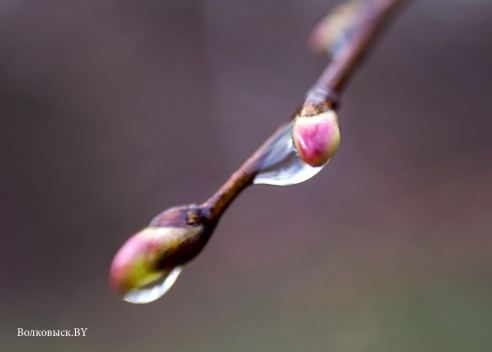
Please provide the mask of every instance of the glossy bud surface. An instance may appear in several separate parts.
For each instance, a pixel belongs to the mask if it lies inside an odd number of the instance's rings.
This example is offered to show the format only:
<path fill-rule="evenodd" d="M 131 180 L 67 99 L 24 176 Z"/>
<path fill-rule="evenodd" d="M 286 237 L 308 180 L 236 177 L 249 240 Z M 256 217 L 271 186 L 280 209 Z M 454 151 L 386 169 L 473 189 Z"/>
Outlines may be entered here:
<path fill-rule="evenodd" d="M 340 133 L 337 115 L 332 109 L 313 116 L 297 116 L 294 121 L 292 136 L 295 147 L 300 158 L 307 164 L 314 167 L 324 165 L 328 160 L 332 158 L 338 149 L 340 138 Z"/>

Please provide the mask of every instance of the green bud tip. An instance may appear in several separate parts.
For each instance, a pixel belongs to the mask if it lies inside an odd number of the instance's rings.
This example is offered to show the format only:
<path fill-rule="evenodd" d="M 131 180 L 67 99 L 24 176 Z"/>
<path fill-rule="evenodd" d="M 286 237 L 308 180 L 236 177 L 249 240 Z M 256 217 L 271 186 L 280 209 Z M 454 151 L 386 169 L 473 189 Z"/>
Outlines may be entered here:
<path fill-rule="evenodd" d="M 110 284 L 115 293 L 121 297 L 125 297 L 130 291 L 140 289 L 157 281 L 175 268 L 182 265 L 192 259 L 202 250 L 209 238 L 216 224 L 205 221 L 200 209 L 193 205 L 173 208 L 164 212 L 155 218 L 149 226 L 128 239 L 115 256 L 111 265 L 110 274 Z"/>

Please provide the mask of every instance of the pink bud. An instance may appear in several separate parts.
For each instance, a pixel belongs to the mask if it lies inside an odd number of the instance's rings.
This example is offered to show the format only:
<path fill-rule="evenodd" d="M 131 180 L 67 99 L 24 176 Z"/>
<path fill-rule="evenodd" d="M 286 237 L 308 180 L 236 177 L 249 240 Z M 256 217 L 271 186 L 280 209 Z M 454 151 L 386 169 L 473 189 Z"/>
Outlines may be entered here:
<path fill-rule="evenodd" d="M 200 251 L 204 244 L 200 237 L 203 232 L 203 226 L 199 226 L 190 228 L 170 227 L 147 227 L 130 238 L 120 249 L 113 260 L 110 272 L 110 282 L 113 289 L 117 294 L 123 297 L 130 291 L 144 287 L 158 280 L 175 267 L 184 263 L 193 257 Z"/>
<path fill-rule="evenodd" d="M 292 136 L 294 144 L 300 158 L 306 163 L 311 166 L 316 167 L 324 165 L 336 152 L 338 148 L 340 139 L 340 134 L 337 115 L 332 109 L 313 116 L 296 116 L 294 122 Z"/>

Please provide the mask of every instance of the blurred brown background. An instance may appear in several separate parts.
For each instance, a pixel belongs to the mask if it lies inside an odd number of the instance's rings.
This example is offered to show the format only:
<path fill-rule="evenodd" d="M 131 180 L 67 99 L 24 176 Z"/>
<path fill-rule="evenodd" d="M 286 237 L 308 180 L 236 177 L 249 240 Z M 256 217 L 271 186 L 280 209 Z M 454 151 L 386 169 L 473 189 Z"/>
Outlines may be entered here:
<path fill-rule="evenodd" d="M 280 123 L 288 118 L 326 63 L 309 53 L 306 43 L 310 30 L 336 2 L 316 0 L 226 0 L 182 1 L 76 0 L 60 1 L 0 0 L 0 282 L 0 351 L 336 351 L 341 352 L 492 351 L 492 98 L 492 1 L 483 0 L 414 1 L 398 16 L 349 86 L 340 108 L 342 143 L 338 155 L 322 173 L 302 185 L 287 187 L 256 186 L 246 190 L 226 213 L 208 246 L 183 272 L 172 290 L 160 300 L 147 305 L 132 305 L 118 300 L 110 291 L 106 280 L 111 259 L 123 242 L 165 207 L 205 200 Z M 56 329 L 89 328 L 85 338 L 16 337 L 18 329 Z"/>

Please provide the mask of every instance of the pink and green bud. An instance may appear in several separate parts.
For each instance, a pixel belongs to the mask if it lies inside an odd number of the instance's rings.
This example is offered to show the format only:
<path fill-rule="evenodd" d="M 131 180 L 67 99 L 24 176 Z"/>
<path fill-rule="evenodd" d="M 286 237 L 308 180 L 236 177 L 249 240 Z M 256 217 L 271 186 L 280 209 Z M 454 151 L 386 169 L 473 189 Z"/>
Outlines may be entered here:
<path fill-rule="evenodd" d="M 292 136 L 295 147 L 300 158 L 306 163 L 311 166 L 316 167 L 324 165 L 330 159 L 334 156 L 338 148 L 340 140 L 340 134 L 338 120 L 336 113 L 332 109 L 312 116 L 296 116 L 294 122 Z"/>
<path fill-rule="evenodd" d="M 146 302 L 127 298 L 131 296 L 135 298 L 135 293 L 145 290 L 157 284 L 174 272 L 175 278 L 179 273 L 179 267 L 195 257 L 203 248 L 208 240 L 216 224 L 207 222 L 201 213 L 201 209 L 194 206 L 184 206 L 169 209 L 158 216 L 151 222 L 150 226 L 137 233 L 127 240 L 114 257 L 110 270 L 110 283 L 116 294 L 125 299 L 135 303 L 144 303 Z"/>
<path fill-rule="evenodd" d="M 111 285 L 113 289 L 118 295 L 125 296 L 128 292 L 145 286 L 159 280 L 163 274 L 164 275 L 190 257 L 184 259 L 182 255 L 182 249 L 198 239 L 195 237 L 201 232 L 202 226 L 194 228 L 156 227 L 148 227 L 139 232 L 128 240 L 117 253 L 111 265 L 110 278 Z"/>

